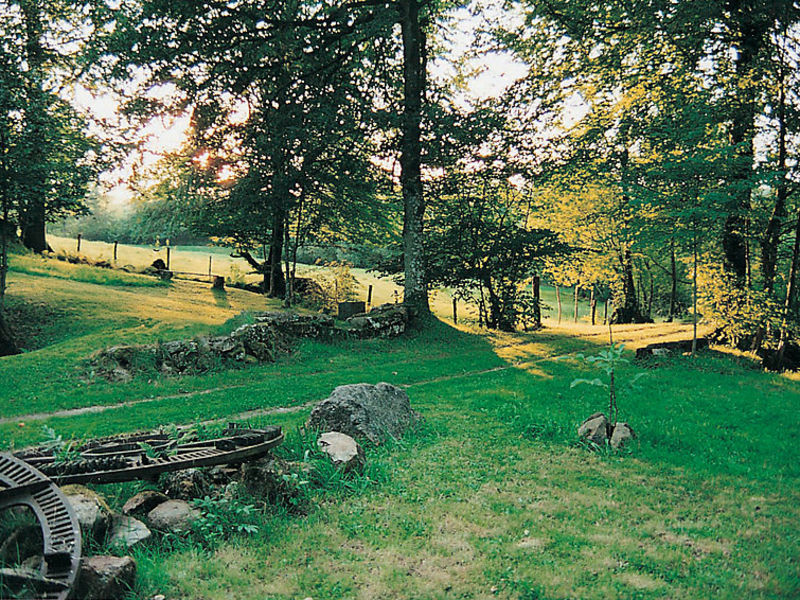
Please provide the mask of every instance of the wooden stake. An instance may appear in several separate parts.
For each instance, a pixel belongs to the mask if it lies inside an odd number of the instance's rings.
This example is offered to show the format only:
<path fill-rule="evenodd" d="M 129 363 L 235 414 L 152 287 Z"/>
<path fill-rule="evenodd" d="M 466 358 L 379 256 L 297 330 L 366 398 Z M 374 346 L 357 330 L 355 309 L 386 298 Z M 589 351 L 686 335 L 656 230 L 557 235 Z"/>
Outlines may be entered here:
<path fill-rule="evenodd" d="M 591 324 L 594 325 L 596 324 L 596 307 L 597 301 L 595 297 L 595 290 L 593 286 L 591 289 L 590 296 L 591 318 Z"/>
<path fill-rule="evenodd" d="M 208 264 L 208 274 L 210 278 L 212 275 L 212 257 L 210 254 Z"/>
<path fill-rule="evenodd" d="M 371 306 L 372 303 L 373 285 L 369 285 L 368 287 L 367 302 L 367 306 Z"/>
<path fill-rule="evenodd" d="M 170 246 L 166 246 L 166 269 L 170 271 L 170 260 L 171 250 Z"/>
<path fill-rule="evenodd" d="M 118 241 L 114 241 L 113 255 L 113 259 L 115 263 L 116 262 L 118 258 Z"/>
<path fill-rule="evenodd" d="M 81 247 L 82 234 L 79 233 L 77 236 L 77 252 L 80 253 Z"/>
<path fill-rule="evenodd" d="M 452 301 L 453 313 L 453 323 L 457 325 L 457 299 L 453 297 Z"/>

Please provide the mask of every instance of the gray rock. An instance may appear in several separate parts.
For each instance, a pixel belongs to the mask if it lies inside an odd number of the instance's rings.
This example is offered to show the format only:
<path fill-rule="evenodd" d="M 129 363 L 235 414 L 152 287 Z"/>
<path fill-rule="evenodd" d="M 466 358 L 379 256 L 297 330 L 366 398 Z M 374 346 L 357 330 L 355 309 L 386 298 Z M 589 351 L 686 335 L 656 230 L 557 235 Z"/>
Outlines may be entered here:
<path fill-rule="evenodd" d="M 609 433 L 610 425 L 604 413 L 598 412 L 587 418 L 579 427 L 578 432 L 579 436 L 601 446 L 605 444 L 609 437 Z"/>
<path fill-rule="evenodd" d="M 200 512 L 184 500 L 170 500 L 160 504 L 148 513 L 147 520 L 153 528 L 163 531 L 186 531 L 191 527 L 191 523 L 200 516 Z"/>
<path fill-rule="evenodd" d="M 160 479 L 160 483 L 167 496 L 175 499 L 190 500 L 207 496 L 212 493 L 212 486 L 206 474 L 201 470 L 196 468 L 192 468 L 163 474 Z"/>
<path fill-rule="evenodd" d="M 411 408 L 408 395 L 401 389 L 386 383 L 379 383 L 378 385 L 358 384 L 337 387 L 329 397 L 316 405 L 312 411 L 307 426 L 325 432 L 334 431 L 344 433 L 356 439 L 365 439 L 378 444 L 390 437 L 398 438 L 420 417 Z"/>
<path fill-rule="evenodd" d="M 336 466 L 347 470 L 363 468 L 366 462 L 364 452 L 361 446 L 351 437 L 345 434 L 338 432 L 329 432 L 321 435 L 317 442 L 318 446 L 330 459 Z"/>
<path fill-rule="evenodd" d="M 80 568 L 76 597 L 86 600 L 106 600 L 123 598 L 133 587 L 136 577 L 136 562 L 130 557 L 96 556 L 82 558 Z"/>
<path fill-rule="evenodd" d="M 267 323 L 258 323 L 250 325 L 244 325 L 236 329 L 230 336 L 240 342 L 245 350 L 246 355 L 254 358 L 259 362 L 270 362 L 275 360 L 275 356 L 277 351 L 276 336 L 275 332 L 271 325 Z"/>
<path fill-rule="evenodd" d="M 41 574 L 43 572 L 46 565 L 44 556 L 40 554 L 26 558 L 20 565 L 21 568 Z"/>
<path fill-rule="evenodd" d="M 153 490 L 146 490 L 136 494 L 127 500 L 123 506 L 122 511 L 124 515 L 142 515 L 146 514 L 161 503 L 165 502 L 170 499 L 163 493 Z"/>
<path fill-rule="evenodd" d="M 351 328 L 351 332 L 357 337 L 361 338 L 384 337 L 394 337 L 404 333 L 408 324 L 409 316 L 408 309 L 402 304 L 385 304 L 374 308 L 369 313 L 352 316 L 347 321 Z"/>
<path fill-rule="evenodd" d="M 619 422 L 613 429 L 613 434 L 612 432 L 610 443 L 613 448 L 617 449 L 623 446 L 636 437 L 635 433 L 627 423 Z"/>
<path fill-rule="evenodd" d="M 248 494 L 265 502 L 273 504 L 291 504 L 290 500 L 297 497 L 299 493 L 297 486 L 290 485 L 292 471 L 289 463 L 275 458 L 268 457 L 253 461 L 248 461 L 241 466 L 241 482 Z"/>
<path fill-rule="evenodd" d="M 123 515 L 115 515 L 112 520 L 109 541 L 110 545 L 115 546 L 121 546 L 125 548 L 129 548 L 150 538 L 152 534 L 148 527 L 142 522 L 132 517 Z"/>
<path fill-rule="evenodd" d="M 312 315 L 284 311 L 280 312 L 266 312 L 256 316 L 258 323 L 271 326 L 275 330 L 285 335 L 300 338 L 327 338 L 333 334 L 335 322 L 331 315 L 317 314 Z"/>
<path fill-rule="evenodd" d="M 67 500 L 74 510 L 84 536 L 93 539 L 98 542 L 102 542 L 111 523 L 111 512 L 105 500 L 96 493 L 80 485 L 69 485 L 62 488 Z"/>

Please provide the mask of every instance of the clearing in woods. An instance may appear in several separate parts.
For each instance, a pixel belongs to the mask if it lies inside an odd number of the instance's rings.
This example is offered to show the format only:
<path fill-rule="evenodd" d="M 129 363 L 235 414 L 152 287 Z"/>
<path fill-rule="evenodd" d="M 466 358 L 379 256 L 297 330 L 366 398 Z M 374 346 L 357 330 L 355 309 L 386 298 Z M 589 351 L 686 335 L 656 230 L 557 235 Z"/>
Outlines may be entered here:
<path fill-rule="evenodd" d="M 344 482 L 311 481 L 309 507 L 300 517 L 277 509 L 258 516 L 258 532 L 213 543 L 165 538 L 134 550 L 140 573 L 131 597 L 208 598 L 791 598 L 800 595 L 800 453 L 798 449 L 800 390 L 796 376 L 764 373 L 749 358 L 711 349 L 694 358 L 676 355 L 640 366 L 631 362 L 622 368 L 621 418 L 631 423 L 640 437 L 625 453 L 593 452 L 575 442 L 575 428 L 589 413 L 606 408 L 602 389 L 569 386 L 574 377 L 597 377 L 575 354 L 596 352 L 608 342 L 606 328 L 566 324 L 536 333 L 496 334 L 443 322 L 395 340 L 304 342 L 297 351 L 273 364 L 178 378 L 137 378 L 127 383 L 108 383 L 88 377 L 82 361 L 93 351 L 117 343 L 149 342 L 226 331 L 248 318 L 239 314 L 279 306 L 255 294 L 234 290 L 214 294 L 207 284 L 179 281 L 166 285 L 132 275 L 13 256 L 10 311 L 41 320 L 29 329 L 31 352 L 0 360 L 0 442 L 5 449 L 41 441 L 43 424 L 66 436 L 83 437 L 245 415 L 250 423 L 283 425 L 288 435 L 283 452 L 301 457 L 307 440 L 299 430 L 312 405 L 339 384 L 384 381 L 405 387 L 425 422 L 419 430 L 386 448 L 369 448 L 366 475 Z M 689 326 L 681 324 L 615 327 L 615 337 L 630 349 L 658 340 L 686 338 Z M 103 487 L 112 505 L 146 483 Z M 624 382 L 643 369 L 637 389 L 625 389 Z"/>

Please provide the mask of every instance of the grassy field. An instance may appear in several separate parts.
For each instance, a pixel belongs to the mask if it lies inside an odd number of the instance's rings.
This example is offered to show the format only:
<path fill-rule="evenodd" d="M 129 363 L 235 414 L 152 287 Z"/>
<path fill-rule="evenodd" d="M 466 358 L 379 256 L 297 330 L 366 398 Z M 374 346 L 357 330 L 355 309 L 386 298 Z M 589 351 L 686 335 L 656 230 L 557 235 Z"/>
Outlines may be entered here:
<path fill-rule="evenodd" d="M 607 343 L 606 328 L 567 324 L 531 334 L 490 334 L 468 325 L 454 327 L 442 322 L 391 341 L 304 342 L 296 353 L 273 364 L 182 378 L 144 378 L 117 385 L 88 378 L 83 361 L 92 351 L 117 343 L 165 340 L 221 331 L 242 311 L 277 307 L 259 296 L 235 290 L 215 294 L 202 283 L 139 286 L 58 263 L 41 268 L 14 257 L 10 291 L 11 309 L 39 318 L 26 354 L 0 359 L 0 443 L 4 449 L 40 441 L 44 424 L 67 436 L 83 437 L 177 423 L 190 423 L 279 408 L 294 412 L 250 413 L 250 423 L 283 425 L 288 435 L 282 455 L 299 460 L 312 441 L 297 429 L 308 417 L 308 403 L 325 398 L 335 386 L 346 383 L 387 381 L 406 388 L 414 408 L 424 415 L 424 425 L 398 442 L 368 451 L 370 465 L 364 475 L 343 478 L 315 467 L 304 495 L 308 504 L 302 516 L 275 507 L 255 516 L 258 533 L 219 540 L 160 538 L 135 551 L 140 577 L 130 597 L 146 599 L 160 593 L 171 599 L 479 598 L 530 599 L 593 598 L 795 598 L 800 596 L 800 385 L 796 376 L 763 373 L 750 358 L 713 349 L 693 358 L 680 356 L 622 368 L 621 418 L 631 423 L 639 439 L 623 453 L 589 449 L 575 441 L 575 427 L 589 414 L 606 406 L 601 389 L 569 385 L 575 377 L 598 377 L 576 353 L 594 353 Z M 614 338 L 630 347 L 687 336 L 684 324 L 614 327 Z M 101 487 L 113 504 L 141 484 Z M 646 373 L 631 390 L 624 384 L 641 370 Z"/>
<path fill-rule="evenodd" d="M 174 270 L 200 274 L 207 273 L 210 257 L 213 273 L 230 277 L 232 266 L 235 273 L 248 273 L 249 267 L 243 259 L 230 257 L 230 249 L 212 246 L 180 246 L 171 248 L 170 265 Z M 366 300 L 369 286 L 373 286 L 372 305 L 394 302 L 397 297 L 402 298 L 402 288 L 396 285 L 390 278 L 378 277 L 376 273 L 363 269 L 353 268 L 352 272 L 359 282 L 359 298 Z M 129 265 L 138 269 L 148 266 L 157 258 L 166 259 L 166 251 L 164 247 L 124 245 L 119 244 L 117 266 Z M 81 254 L 94 259 L 113 260 L 113 245 L 105 242 L 81 240 Z M 437 290 L 431 296 L 432 311 L 442 319 L 452 319 L 452 297 L 447 290 Z M 543 316 L 555 323 L 557 319 L 557 300 L 555 288 L 548 285 L 541 285 L 541 294 L 544 305 Z M 574 288 L 561 288 L 562 308 L 562 325 L 574 320 Z M 55 251 L 75 253 L 77 249 L 77 240 L 50 235 L 49 241 Z M 477 305 L 459 303 L 459 318 L 473 323 L 477 322 Z M 578 316 L 580 323 L 588 323 L 591 311 L 589 302 L 581 298 L 578 303 Z M 298 265 L 298 276 L 311 277 L 325 269 L 314 265 Z M 597 309 L 597 318 L 602 322 L 603 306 L 599 301 Z M 245 277 L 247 281 L 257 282 L 261 276 L 250 274 Z"/>

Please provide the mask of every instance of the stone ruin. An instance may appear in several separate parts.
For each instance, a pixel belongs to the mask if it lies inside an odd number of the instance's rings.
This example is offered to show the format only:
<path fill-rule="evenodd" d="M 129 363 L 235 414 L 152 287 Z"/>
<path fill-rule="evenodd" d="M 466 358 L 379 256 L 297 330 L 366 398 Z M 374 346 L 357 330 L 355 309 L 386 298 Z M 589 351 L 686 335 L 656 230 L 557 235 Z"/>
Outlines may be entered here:
<path fill-rule="evenodd" d="M 344 327 L 337 326 L 331 316 L 322 314 L 306 315 L 290 312 L 266 312 L 255 316 L 256 323 L 243 325 L 229 335 L 172 341 L 155 344 L 114 346 L 98 351 L 89 358 L 89 368 L 92 373 L 112 381 L 128 381 L 138 372 L 155 372 L 165 375 L 180 375 L 204 373 L 218 366 L 234 366 L 255 363 L 274 362 L 278 355 L 290 352 L 299 339 L 338 339 L 353 337 L 358 339 L 395 337 L 405 332 L 408 321 L 408 310 L 400 304 L 388 304 L 349 318 Z"/>

